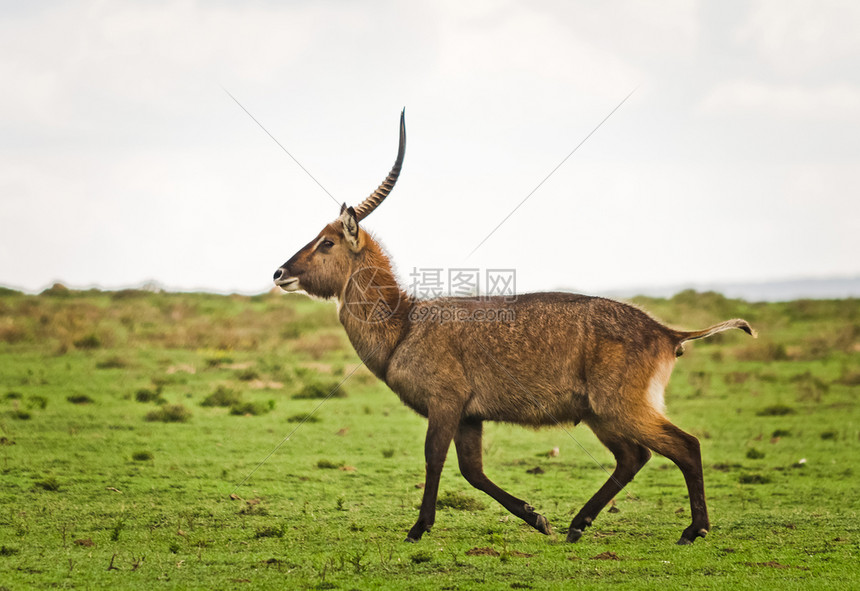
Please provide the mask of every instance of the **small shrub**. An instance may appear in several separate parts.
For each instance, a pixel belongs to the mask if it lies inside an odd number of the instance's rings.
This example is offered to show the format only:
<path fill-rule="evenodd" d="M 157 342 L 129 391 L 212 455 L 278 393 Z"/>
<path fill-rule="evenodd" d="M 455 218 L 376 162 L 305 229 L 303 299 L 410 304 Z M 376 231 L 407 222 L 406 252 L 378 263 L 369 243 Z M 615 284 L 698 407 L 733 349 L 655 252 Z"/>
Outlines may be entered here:
<path fill-rule="evenodd" d="M 146 451 L 139 451 L 132 454 L 132 459 L 139 462 L 150 461 L 154 459 L 152 452 Z"/>
<path fill-rule="evenodd" d="M 138 390 L 135 394 L 135 399 L 137 402 L 146 403 L 150 402 L 157 401 L 161 398 L 159 391 L 155 391 L 148 389 L 144 388 Z"/>
<path fill-rule="evenodd" d="M 321 420 L 317 417 L 308 413 L 298 413 L 300 414 L 293 415 L 287 418 L 287 422 L 294 423 L 300 423 L 304 422 L 309 423 L 315 423 Z"/>
<path fill-rule="evenodd" d="M 751 448 L 746 452 L 746 457 L 750 459 L 761 459 L 765 457 L 765 454 L 755 448 Z"/>
<path fill-rule="evenodd" d="M 24 410 L 19 409 L 15 409 L 9 412 L 9 417 L 19 420 L 30 420 L 32 417 L 30 413 Z"/>
<path fill-rule="evenodd" d="M 96 334 L 90 334 L 74 341 L 73 342 L 74 346 L 79 349 L 90 350 L 100 348 L 102 345 L 102 341 Z"/>
<path fill-rule="evenodd" d="M 311 382 L 307 384 L 297 393 L 293 395 L 293 399 L 325 399 L 329 397 L 336 398 L 343 398 L 347 397 L 346 391 L 334 380 L 329 382 Z"/>
<path fill-rule="evenodd" d="M 154 421 L 165 422 L 187 422 L 191 417 L 191 412 L 184 406 L 180 404 L 174 404 L 172 405 L 165 405 L 148 413 L 145 417 L 145 421 L 156 422 Z"/>
<path fill-rule="evenodd" d="M 449 491 L 445 491 L 437 498 L 437 508 L 448 508 L 465 511 L 476 511 L 485 509 L 485 505 L 481 502 L 461 492 Z"/>
<path fill-rule="evenodd" d="M 255 533 L 255 538 L 259 539 L 264 538 L 282 538 L 285 533 L 285 527 L 282 525 L 278 525 L 274 526 L 266 526 L 262 528 L 257 529 Z"/>
<path fill-rule="evenodd" d="M 96 369 L 124 369 L 128 367 L 129 363 L 125 360 L 117 356 L 113 356 L 103 360 L 96 363 Z"/>
<path fill-rule="evenodd" d="M 797 413 L 795 409 L 789 406 L 782 404 L 775 404 L 762 409 L 757 412 L 757 416 L 783 416 Z"/>
<path fill-rule="evenodd" d="M 395 450 L 393 449 L 386 449 L 381 451 L 384 458 L 390 458 L 394 456 Z"/>
<path fill-rule="evenodd" d="M 427 563 L 433 560 L 433 554 L 428 550 L 421 550 L 410 555 L 410 560 L 415 564 Z"/>
<path fill-rule="evenodd" d="M 47 491 L 56 492 L 60 490 L 61 486 L 59 482 L 55 477 L 51 476 L 39 481 L 36 481 L 34 484 L 36 487 Z"/>
<path fill-rule="evenodd" d="M 262 503 L 260 499 L 252 499 L 246 501 L 246 504 L 237 512 L 242 515 L 246 515 L 267 516 L 269 513 L 267 508 Z"/>
<path fill-rule="evenodd" d="M 74 404 L 90 404 L 95 401 L 87 395 L 71 395 L 67 397 L 67 401 Z"/>
<path fill-rule="evenodd" d="M 5 399 L 10 400 L 19 400 L 23 398 L 23 394 L 19 392 L 14 391 L 10 391 L 5 394 Z"/>
<path fill-rule="evenodd" d="M 201 402 L 201 406 L 210 407 L 231 407 L 239 404 L 242 402 L 241 395 L 233 390 L 223 386 L 219 386 L 213 393 L 208 396 Z"/>
<path fill-rule="evenodd" d="M 251 381 L 259 379 L 259 373 L 253 369 L 249 368 L 241 371 L 237 374 L 237 378 L 241 381 Z"/>
<path fill-rule="evenodd" d="M 750 378 L 751 374 L 747 372 L 735 371 L 737 372 L 731 372 L 726 374 L 724 378 L 727 384 L 743 384 L 747 382 Z"/>
<path fill-rule="evenodd" d="M 851 371 L 843 370 L 842 376 L 833 383 L 835 383 L 847 386 L 860 386 L 860 371 Z"/>
<path fill-rule="evenodd" d="M 773 438 L 780 437 L 787 437 L 791 435 L 791 431 L 790 430 L 782 429 L 777 429 L 773 431 L 772 436 Z"/>
<path fill-rule="evenodd" d="M 751 474 L 744 474 L 739 477 L 739 483 L 744 484 L 766 484 L 770 482 L 770 478 L 764 475 L 756 473 Z"/>
<path fill-rule="evenodd" d="M 834 430 L 830 430 L 823 432 L 819 435 L 822 440 L 833 440 L 837 439 L 838 433 Z"/>
<path fill-rule="evenodd" d="M 119 540 L 120 534 L 122 530 L 125 526 L 125 521 L 120 517 L 114 524 L 111 529 L 110 540 L 115 542 Z"/>
<path fill-rule="evenodd" d="M 259 402 L 247 402 L 234 404 L 230 409 L 230 414 L 233 415 L 241 416 L 254 415 L 252 416 L 262 415 L 267 413 L 274 409 L 275 405 L 275 401 L 270 399 L 267 403 Z"/>
<path fill-rule="evenodd" d="M 47 406 L 48 402 L 47 398 L 37 395 L 28 398 L 27 403 L 28 408 L 37 408 L 43 411 Z"/>
<path fill-rule="evenodd" d="M 334 462 L 327 459 L 321 459 L 316 463 L 317 468 L 324 469 L 338 469 L 346 464 L 343 461 L 339 462 Z"/>
<path fill-rule="evenodd" d="M 21 551 L 17 548 L 4 546 L 0 546 L 0 556 L 8 557 L 9 556 L 13 556 L 19 553 Z"/>

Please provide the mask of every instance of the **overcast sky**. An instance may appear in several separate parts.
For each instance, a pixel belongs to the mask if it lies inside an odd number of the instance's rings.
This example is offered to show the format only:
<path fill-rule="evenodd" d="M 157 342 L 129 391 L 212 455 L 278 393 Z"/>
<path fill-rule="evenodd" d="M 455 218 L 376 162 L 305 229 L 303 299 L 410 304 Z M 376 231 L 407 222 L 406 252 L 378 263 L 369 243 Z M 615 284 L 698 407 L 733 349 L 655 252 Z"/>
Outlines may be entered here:
<path fill-rule="evenodd" d="M 860 3 L 823 1 L 695 2 L 450 1 L 414 2 L 118 1 L 0 2 L 0 284 L 37 292 L 57 280 L 74 287 L 120 288 L 153 280 L 170 288 L 257 293 L 269 288 L 273 271 L 338 214 L 338 202 L 357 204 L 387 175 L 396 153 L 398 113 L 406 106 L 408 143 L 402 178 L 386 202 L 363 223 L 387 246 L 405 283 L 413 269 L 515 268 L 520 292 L 567 287 L 589 292 L 633 286 L 859 275 L 860 271 Z M 635 88 L 633 95 L 469 257 L 469 253 Z M 225 93 L 226 88 L 332 194 L 334 201 Z"/>

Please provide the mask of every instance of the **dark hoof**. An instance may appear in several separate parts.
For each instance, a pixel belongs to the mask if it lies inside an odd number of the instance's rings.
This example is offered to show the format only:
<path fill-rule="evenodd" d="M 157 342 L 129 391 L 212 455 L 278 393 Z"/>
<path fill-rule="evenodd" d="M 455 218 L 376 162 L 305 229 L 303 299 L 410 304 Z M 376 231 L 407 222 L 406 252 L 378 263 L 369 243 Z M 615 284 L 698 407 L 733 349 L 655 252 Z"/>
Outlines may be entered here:
<path fill-rule="evenodd" d="M 574 543 L 578 541 L 582 536 L 584 532 L 580 529 L 571 527 L 568 531 L 566 539 L 568 543 Z"/>
<path fill-rule="evenodd" d="M 414 539 L 408 536 L 407 536 L 404 541 L 404 542 L 411 543 L 416 543 L 420 540 L 418 539 Z"/>
<path fill-rule="evenodd" d="M 683 534 L 676 544 L 679 545 L 692 545 L 697 537 L 705 538 L 709 531 L 705 529 L 700 529 L 692 535 L 692 538 L 688 538 L 686 532 Z"/>
<path fill-rule="evenodd" d="M 424 533 L 430 532 L 430 527 L 424 525 L 419 522 L 412 527 L 407 534 L 406 542 L 414 543 L 419 541 L 422 537 Z"/>
<path fill-rule="evenodd" d="M 543 515 L 537 514 L 536 522 L 533 527 L 543 534 L 548 535 L 552 535 L 552 528 L 549 522 Z"/>

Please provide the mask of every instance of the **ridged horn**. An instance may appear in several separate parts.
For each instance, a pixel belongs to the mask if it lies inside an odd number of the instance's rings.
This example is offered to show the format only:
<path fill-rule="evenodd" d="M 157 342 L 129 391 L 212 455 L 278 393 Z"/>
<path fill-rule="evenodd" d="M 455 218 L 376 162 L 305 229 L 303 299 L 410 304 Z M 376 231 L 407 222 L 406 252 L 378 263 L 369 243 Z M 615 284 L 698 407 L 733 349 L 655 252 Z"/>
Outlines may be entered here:
<path fill-rule="evenodd" d="M 359 205 L 354 208 L 357 220 L 361 220 L 369 215 L 388 195 L 393 188 L 397 180 L 400 173 L 405 152 L 406 137 L 405 124 L 405 107 L 401 113 L 400 126 L 399 146 L 396 160 L 389 174 L 379 187 Z"/>

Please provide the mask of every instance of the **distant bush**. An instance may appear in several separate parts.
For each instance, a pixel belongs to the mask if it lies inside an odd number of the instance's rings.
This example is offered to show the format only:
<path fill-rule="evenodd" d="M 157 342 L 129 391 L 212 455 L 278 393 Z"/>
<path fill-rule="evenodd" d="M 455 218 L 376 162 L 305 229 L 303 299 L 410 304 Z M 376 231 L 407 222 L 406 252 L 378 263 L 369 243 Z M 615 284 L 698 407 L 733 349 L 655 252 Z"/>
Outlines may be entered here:
<path fill-rule="evenodd" d="M 321 459 L 316 464 L 317 468 L 324 469 L 338 469 L 346 464 L 342 462 L 334 462 L 330 460 L 326 459 Z"/>
<path fill-rule="evenodd" d="M 201 402 L 201 406 L 210 407 L 231 407 L 240 404 L 242 400 L 241 394 L 224 386 L 218 386 L 216 390 Z"/>
<path fill-rule="evenodd" d="M 74 341 L 73 342 L 74 346 L 79 349 L 90 350 L 100 348 L 102 345 L 102 341 L 96 334 L 90 334 Z"/>
<path fill-rule="evenodd" d="M 327 382 L 312 382 L 305 384 L 299 392 L 293 395 L 293 399 L 324 399 L 330 396 L 334 398 L 343 398 L 347 397 L 347 392 L 341 387 L 337 381 L 331 381 Z"/>
<path fill-rule="evenodd" d="M 738 351 L 737 358 L 742 361 L 757 361 L 761 362 L 782 361 L 789 360 L 788 351 L 783 343 L 771 343 L 757 343 L 746 347 Z"/>
<path fill-rule="evenodd" d="M 756 416 L 783 416 L 797 413 L 795 409 L 789 406 L 782 404 L 776 404 L 774 405 L 768 406 L 758 411 Z"/>
<path fill-rule="evenodd" d="M 35 395 L 28 398 L 27 403 L 28 408 L 38 409 L 43 410 L 47 407 L 48 402 L 47 398 L 39 395 Z"/>
<path fill-rule="evenodd" d="M 860 371 L 843 371 L 842 376 L 834 382 L 841 385 L 852 386 L 856 386 L 860 385 Z"/>
<path fill-rule="evenodd" d="M 233 415 L 243 416 L 250 415 L 262 415 L 267 413 L 274 409 L 275 405 L 275 401 L 270 399 L 267 403 L 259 402 L 243 402 L 232 405 L 230 409 L 230 414 Z"/>
<path fill-rule="evenodd" d="M 237 374 L 237 378 L 241 381 L 251 381 L 259 379 L 259 374 L 255 370 L 251 368 L 246 369 L 242 370 Z"/>
<path fill-rule="evenodd" d="M 300 414 L 293 415 L 287 418 L 287 422 L 294 423 L 302 423 L 300 422 L 315 423 L 320 421 L 319 418 L 308 413 L 298 413 Z"/>
<path fill-rule="evenodd" d="M 71 291 L 67 287 L 60 283 L 54 283 L 51 287 L 46 289 L 42 291 L 40 295 L 50 297 L 59 298 L 63 298 L 71 296 Z"/>
<path fill-rule="evenodd" d="M 146 451 L 139 451 L 132 454 L 132 460 L 141 462 L 153 460 L 154 456 L 152 452 Z"/>
<path fill-rule="evenodd" d="M 165 405 L 148 413 L 145 417 L 145 421 L 156 422 L 187 422 L 191 417 L 191 412 L 184 406 L 180 404 L 174 404 L 172 405 Z"/>
<path fill-rule="evenodd" d="M 135 394 L 135 400 L 138 402 L 144 403 L 161 401 L 165 400 L 161 397 L 159 389 L 155 391 L 148 389 L 144 388 L 138 390 Z"/>
<path fill-rule="evenodd" d="M 90 404 L 95 401 L 87 395 L 80 394 L 78 395 L 73 395 L 67 396 L 67 401 L 74 404 Z"/>
<path fill-rule="evenodd" d="M 744 484 L 767 484 L 772 480 L 768 477 L 760 474 L 755 473 L 753 474 L 744 474 L 739 477 L 739 483 Z"/>
<path fill-rule="evenodd" d="M 255 533 L 255 538 L 268 538 L 272 537 L 277 538 L 282 538 L 286 532 L 285 526 L 283 524 L 277 525 L 267 526 L 257 529 Z"/>
<path fill-rule="evenodd" d="M 124 369 L 129 367 L 129 363 L 125 360 L 117 356 L 113 356 L 96 363 L 96 369 Z"/>
<path fill-rule="evenodd" d="M 746 457 L 750 459 L 761 459 L 765 457 L 764 453 L 755 448 L 751 448 L 746 452 Z"/>
<path fill-rule="evenodd" d="M 19 326 L 16 326 L 11 319 L 0 325 L 0 342 L 5 342 L 9 344 L 14 344 L 24 341 L 27 335 L 25 330 Z"/>

